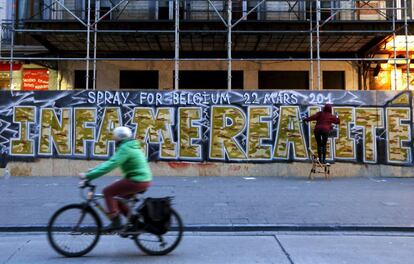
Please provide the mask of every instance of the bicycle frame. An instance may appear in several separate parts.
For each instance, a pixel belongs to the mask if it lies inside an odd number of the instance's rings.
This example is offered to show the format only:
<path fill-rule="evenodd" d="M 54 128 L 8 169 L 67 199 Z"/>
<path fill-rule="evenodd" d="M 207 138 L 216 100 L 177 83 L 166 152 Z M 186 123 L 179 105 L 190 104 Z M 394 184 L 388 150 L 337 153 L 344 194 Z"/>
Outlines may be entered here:
<path fill-rule="evenodd" d="M 109 220 L 111 220 L 108 213 L 104 208 L 99 201 L 100 200 L 104 198 L 104 194 L 95 193 L 96 186 L 88 183 L 82 188 L 81 189 L 81 197 L 86 201 L 85 205 L 91 208 L 92 208 L 92 206 L 96 208 Z M 136 204 L 141 200 L 137 198 L 135 194 L 130 198 L 114 197 L 114 199 L 115 199 L 126 205 L 128 209 L 128 214 L 127 216 L 128 222 L 131 218 L 132 214 L 132 210 Z M 89 192 L 88 190 L 86 197 L 83 190 L 85 188 L 90 188 L 89 189 Z"/>

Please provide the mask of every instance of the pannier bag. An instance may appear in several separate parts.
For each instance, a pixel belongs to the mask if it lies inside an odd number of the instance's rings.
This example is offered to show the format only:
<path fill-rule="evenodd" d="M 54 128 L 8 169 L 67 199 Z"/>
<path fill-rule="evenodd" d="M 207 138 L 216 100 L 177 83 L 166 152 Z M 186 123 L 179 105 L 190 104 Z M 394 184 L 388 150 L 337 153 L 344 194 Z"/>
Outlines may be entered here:
<path fill-rule="evenodd" d="M 164 234 L 169 230 L 171 222 L 171 197 L 164 197 L 162 198 L 146 198 L 143 205 L 139 210 L 144 219 L 146 231 L 158 235 Z"/>

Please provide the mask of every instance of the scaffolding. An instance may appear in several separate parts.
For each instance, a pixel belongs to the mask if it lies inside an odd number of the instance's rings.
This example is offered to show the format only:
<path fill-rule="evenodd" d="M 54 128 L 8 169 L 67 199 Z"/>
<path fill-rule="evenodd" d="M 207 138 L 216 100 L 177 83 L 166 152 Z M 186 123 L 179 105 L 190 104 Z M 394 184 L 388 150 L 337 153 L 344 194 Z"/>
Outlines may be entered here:
<path fill-rule="evenodd" d="M 137 0 L 119 0 L 115 3 L 111 1 L 112 7 L 102 12 L 100 6 L 106 0 L 86 0 L 86 7 L 73 11 L 60 0 L 52 0 L 40 8 L 40 13 L 49 12 L 49 18 L 57 20 L 61 19 L 64 12 L 82 25 L 84 29 L 50 29 L 26 28 L 22 26 L 26 20 L 18 18 L 16 7 L 12 4 L 11 21 L 4 20 L 0 22 L 1 31 L 0 38 L 0 61 L 8 61 L 10 65 L 10 88 L 13 84 L 13 62 L 22 60 L 43 62 L 52 61 L 82 61 L 86 63 L 86 72 L 85 85 L 86 89 L 96 89 L 96 73 L 97 61 L 152 61 L 157 60 L 174 62 L 174 89 L 179 89 L 179 74 L 181 61 L 227 61 L 227 89 L 232 90 L 232 62 L 244 60 L 261 61 L 309 61 L 309 86 L 311 90 L 321 90 L 321 61 L 347 61 L 358 64 L 365 71 L 370 70 L 373 63 L 387 62 L 392 59 L 394 66 L 393 77 L 394 87 L 397 87 L 397 63 L 402 59 L 397 57 L 396 42 L 397 34 L 405 36 L 405 60 L 407 84 L 406 89 L 409 89 L 410 77 L 409 30 L 408 16 L 413 17 L 407 4 L 407 0 L 378 0 L 374 1 L 336 0 L 260 0 L 254 1 L 238 0 L 226 0 L 220 1 L 208 0 L 208 17 L 223 23 L 224 29 L 206 30 L 179 30 L 182 22 L 180 11 L 186 4 L 204 0 L 152 0 L 157 8 L 163 2 L 168 2 L 170 14 L 169 21 L 174 20 L 174 28 L 158 30 L 98 29 L 98 25 L 104 20 L 116 12 L 118 19 L 128 8 L 128 4 Z M 174 34 L 174 57 L 156 58 L 134 57 L 97 57 L 98 35 L 106 33 L 147 33 Z M 308 37 L 308 57 L 278 57 L 264 58 L 260 57 L 252 58 L 233 58 L 232 39 L 237 34 L 302 34 Z M 34 33 L 43 33 L 52 34 L 57 33 L 86 33 L 85 57 L 15 56 L 15 34 Z M 365 57 L 322 57 L 321 52 L 321 37 L 330 34 L 381 34 L 392 35 L 393 47 L 393 58 L 378 58 L 374 56 L 376 44 Z M 184 33 L 209 33 L 226 34 L 226 58 L 180 58 L 180 35 Z M 277 10 L 260 12 L 265 16 L 272 14 L 277 19 L 277 14 L 283 20 L 287 14 L 291 18 L 309 23 L 308 29 L 268 30 L 237 30 L 236 26 L 243 23 L 252 14 L 270 2 L 287 5 L 287 9 L 284 14 Z M 386 23 L 389 29 L 371 29 L 333 30 L 324 28 L 343 14 L 350 22 L 361 21 L 360 17 L 363 12 L 372 15 L 380 16 L 382 21 Z M 236 1 L 242 3 L 243 7 L 241 13 L 234 20 L 232 7 Z M 5 47 L 5 38 L 9 41 L 7 53 Z M 92 62 L 92 76 L 89 76 L 90 66 Z M 92 78 L 92 87 L 88 87 L 90 78 Z M 317 78 L 316 83 L 313 76 L 316 70 Z"/>

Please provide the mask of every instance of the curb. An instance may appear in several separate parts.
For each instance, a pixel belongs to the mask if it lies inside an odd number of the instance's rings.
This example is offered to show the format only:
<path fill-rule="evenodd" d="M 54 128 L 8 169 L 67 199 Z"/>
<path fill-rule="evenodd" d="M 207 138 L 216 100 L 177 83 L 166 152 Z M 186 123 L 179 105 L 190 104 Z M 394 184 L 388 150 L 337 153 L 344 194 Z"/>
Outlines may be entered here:
<path fill-rule="evenodd" d="M 343 225 L 189 225 L 184 227 L 186 231 L 214 232 L 238 232 L 261 231 L 278 231 L 301 232 L 338 232 L 342 231 L 375 232 L 414 232 L 414 227 L 396 226 L 359 226 L 353 225 L 349 226 Z"/>
<path fill-rule="evenodd" d="M 356 226 L 352 225 L 348 226 L 344 225 L 186 225 L 183 231 L 192 232 L 249 232 L 272 231 L 306 232 L 339 232 L 343 231 L 352 232 L 414 232 L 414 227 L 400 226 Z M 0 226 L 0 232 L 46 232 L 48 226 L 44 225 L 35 225 L 31 226 Z M 67 228 L 62 226 L 59 229 L 63 230 Z"/>

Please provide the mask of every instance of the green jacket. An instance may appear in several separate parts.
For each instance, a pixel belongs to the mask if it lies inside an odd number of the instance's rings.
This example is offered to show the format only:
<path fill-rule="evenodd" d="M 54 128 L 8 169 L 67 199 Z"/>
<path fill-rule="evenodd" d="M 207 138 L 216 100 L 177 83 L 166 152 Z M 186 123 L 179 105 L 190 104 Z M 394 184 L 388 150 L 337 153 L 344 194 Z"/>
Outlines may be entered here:
<path fill-rule="evenodd" d="M 86 173 L 86 177 L 90 180 L 95 179 L 111 171 L 117 167 L 120 167 L 122 171 L 125 178 L 133 181 L 140 182 L 147 182 L 152 180 L 152 176 L 150 168 L 147 159 L 142 151 L 141 151 L 139 142 L 136 140 L 127 140 L 120 143 L 112 157 L 108 160 Z"/>

